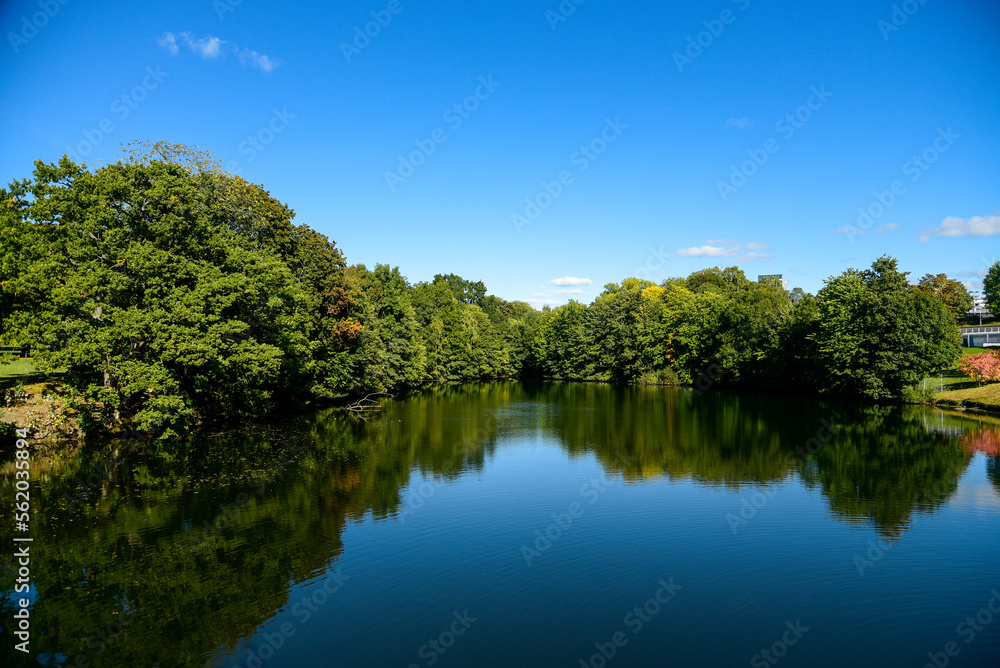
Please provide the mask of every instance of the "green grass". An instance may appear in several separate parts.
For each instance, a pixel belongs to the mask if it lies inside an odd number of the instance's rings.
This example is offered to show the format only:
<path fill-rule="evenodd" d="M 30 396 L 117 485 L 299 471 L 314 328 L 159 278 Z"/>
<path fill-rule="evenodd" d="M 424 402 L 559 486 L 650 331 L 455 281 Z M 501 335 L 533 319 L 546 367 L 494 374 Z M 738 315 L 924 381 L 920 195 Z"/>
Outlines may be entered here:
<path fill-rule="evenodd" d="M 935 395 L 934 399 L 935 403 L 940 405 L 973 408 L 979 408 L 993 411 L 1000 409 L 1000 383 L 991 383 L 985 385 L 962 389 L 941 392 Z"/>
<path fill-rule="evenodd" d="M 28 376 L 38 373 L 30 359 L 22 359 L 18 358 L 6 364 L 0 365 L 0 379 Z"/>
<path fill-rule="evenodd" d="M 58 380 L 62 374 L 57 373 L 49 374 L 43 373 L 37 370 L 30 359 L 16 358 L 0 365 L 0 390 L 12 388 L 19 382 L 25 385 Z"/>
<path fill-rule="evenodd" d="M 1000 383 L 981 385 L 977 381 L 958 371 L 957 367 L 926 377 L 927 390 L 933 393 L 931 400 L 937 405 L 951 407 L 976 408 L 993 411 L 1000 409 Z M 962 348 L 963 355 L 973 355 L 984 354 L 992 350 L 985 348 Z"/>

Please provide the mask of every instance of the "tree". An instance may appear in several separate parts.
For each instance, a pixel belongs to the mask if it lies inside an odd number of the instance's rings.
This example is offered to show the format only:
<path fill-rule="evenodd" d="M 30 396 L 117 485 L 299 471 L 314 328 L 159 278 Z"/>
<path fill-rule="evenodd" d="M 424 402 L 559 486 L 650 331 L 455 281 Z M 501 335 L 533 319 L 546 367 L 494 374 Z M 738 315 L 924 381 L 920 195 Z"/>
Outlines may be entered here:
<path fill-rule="evenodd" d="M 733 266 L 723 269 L 719 267 L 709 268 L 692 273 L 686 280 L 686 287 L 693 292 L 698 293 L 709 291 L 724 293 L 745 287 L 749 282 L 743 271 L 737 267 Z"/>
<path fill-rule="evenodd" d="M 454 274 L 442 275 L 439 274 L 434 276 L 434 283 L 444 283 L 453 293 L 458 300 L 462 302 L 481 306 L 484 298 L 486 297 L 486 288 L 483 282 L 480 281 L 474 282 L 466 280 Z"/>
<path fill-rule="evenodd" d="M 989 268 L 983 281 L 983 292 L 987 308 L 995 316 L 1000 316 L 1000 261 L 997 261 Z"/>
<path fill-rule="evenodd" d="M 398 269 L 379 264 L 370 273 L 362 264 L 351 268 L 352 280 L 350 284 L 352 303 L 357 305 L 355 312 L 360 328 L 355 351 L 357 358 L 350 366 L 354 372 L 352 392 L 361 393 L 386 391 L 419 383 L 425 376 L 425 351 L 419 335 L 419 328 L 409 294 L 410 287 Z"/>
<path fill-rule="evenodd" d="M 976 380 L 981 384 L 984 381 L 1000 381 L 1000 351 L 994 350 L 979 354 L 964 355 L 962 360 L 958 367 L 961 372 Z"/>
<path fill-rule="evenodd" d="M 280 402 L 300 400 L 312 366 L 306 324 L 308 295 L 280 256 L 231 230 L 208 181 L 215 176 L 164 162 L 117 163 L 89 173 L 64 157 L 57 166 L 37 162 L 33 183 L 12 186 L 23 198 L 16 196 L 22 254 L 33 259 L 4 289 L 25 296 L 9 319 L 11 328 L 29 338 L 37 350 L 36 362 L 42 370 L 66 369 L 65 382 L 101 409 L 104 424 L 120 423 L 136 431 L 166 436 L 179 434 L 205 418 L 249 417 L 267 412 Z"/>
<path fill-rule="evenodd" d="M 905 273 L 899 272 L 895 258 L 883 256 L 874 262 L 871 269 L 863 271 L 849 269 L 842 275 L 828 279 L 820 294 L 820 317 L 814 337 L 822 367 L 826 376 L 822 390 L 877 399 L 899 398 L 906 388 L 914 386 L 929 372 L 950 366 L 960 355 L 960 339 L 953 316 L 941 302 L 909 284 Z"/>
<path fill-rule="evenodd" d="M 573 300 L 567 304 L 543 313 L 543 317 L 535 333 L 532 345 L 532 356 L 534 366 L 543 376 L 560 379 L 584 379 L 586 372 L 586 328 L 587 307 Z"/>
<path fill-rule="evenodd" d="M 932 296 L 946 306 L 956 318 L 962 317 L 972 308 L 973 302 L 971 295 L 962 283 L 956 280 L 948 278 L 946 274 L 942 273 L 934 275 L 928 273 L 921 278 L 918 284 L 920 290 Z"/>

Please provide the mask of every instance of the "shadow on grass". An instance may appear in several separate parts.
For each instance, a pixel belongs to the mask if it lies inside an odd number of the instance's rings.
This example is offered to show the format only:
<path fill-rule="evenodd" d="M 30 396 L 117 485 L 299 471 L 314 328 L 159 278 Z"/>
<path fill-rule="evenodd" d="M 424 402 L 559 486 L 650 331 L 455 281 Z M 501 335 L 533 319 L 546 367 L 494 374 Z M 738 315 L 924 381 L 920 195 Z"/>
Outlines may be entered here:
<path fill-rule="evenodd" d="M 19 358 L 14 359 L 8 358 L 5 362 L 0 363 L 0 391 L 11 389 L 20 383 L 26 386 L 41 383 L 57 383 L 62 379 L 63 373 L 46 373 L 38 371 L 29 359 Z"/>
<path fill-rule="evenodd" d="M 960 371 L 953 369 L 938 374 L 938 378 L 943 376 L 944 382 L 944 390 L 957 390 L 978 387 L 979 383 L 975 380 L 969 378 Z M 928 386 L 934 378 L 933 376 L 928 379 Z"/>

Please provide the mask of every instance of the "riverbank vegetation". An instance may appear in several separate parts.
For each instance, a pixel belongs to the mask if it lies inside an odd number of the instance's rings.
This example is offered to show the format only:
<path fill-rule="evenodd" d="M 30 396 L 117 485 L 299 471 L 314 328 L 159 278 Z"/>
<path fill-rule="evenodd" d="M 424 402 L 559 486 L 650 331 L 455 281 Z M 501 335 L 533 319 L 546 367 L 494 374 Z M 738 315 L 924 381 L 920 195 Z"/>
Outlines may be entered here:
<path fill-rule="evenodd" d="M 108 428 L 169 439 L 206 422 L 238 420 L 408 388 L 430 381 L 510 377 L 537 377 L 642 384 L 692 384 L 699 389 L 727 386 L 824 393 L 878 400 L 899 399 L 932 371 L 952 367 L 960 355 L 953 286 L 938 276 L 913 286 L 892 257 L 880 257 L 866 270 L 851 269 L 828 279 L 817 295 L 785 290 L 778 281 L 751 281 L 736 267 L 708 269 L 657 283 L 632 277 L 609 285 L 589 306 L 575 302 L 542 311 L 488 294 L 484 284 L 447 273 L 413 285 L 395 267 L 350 265 L 334 242 L 306 225 L 292 223 L 295 213 L 260 186 L 222 171 L 209 155 L 177 145 L 134 146 L 122 162 L 94 169 L 63 159 L 57 164 L 36 163 L 32 178 L 14 182 L 0 192 L 0 345 L 30 345 L 39 372 L 58 373 L 73 398 L 79 427 L 88 434 Z"/>

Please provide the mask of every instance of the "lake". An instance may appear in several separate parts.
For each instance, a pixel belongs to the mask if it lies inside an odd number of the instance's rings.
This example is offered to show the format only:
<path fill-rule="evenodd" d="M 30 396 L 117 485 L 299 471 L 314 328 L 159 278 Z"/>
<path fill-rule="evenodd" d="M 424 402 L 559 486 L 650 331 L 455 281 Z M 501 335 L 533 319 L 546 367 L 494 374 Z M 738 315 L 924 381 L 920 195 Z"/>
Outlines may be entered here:
<path fill-rule="evenodd" d="M 434 388 L 386 403 L 363 422 L 332 411 L 254 429 L 250 435 L 205 437 L 184 446 L 109 446 L 50 455 L 35 451 L 32 496 L 32 666 L 339 666 L 352 667 L 855 666 L 999 666 L 1000 657 L 1000 420 L 912 406 L 883 406 L 762 394 L 584 384 L 503 382 Z M 4 510 L 14 501 L 12 465 L 8 455 L 2 480 Z M 15 562 L 4 560 L 5 605 L 11 606 Z M 4 654 L 14 642 L 5 630 Z"/>

